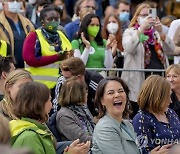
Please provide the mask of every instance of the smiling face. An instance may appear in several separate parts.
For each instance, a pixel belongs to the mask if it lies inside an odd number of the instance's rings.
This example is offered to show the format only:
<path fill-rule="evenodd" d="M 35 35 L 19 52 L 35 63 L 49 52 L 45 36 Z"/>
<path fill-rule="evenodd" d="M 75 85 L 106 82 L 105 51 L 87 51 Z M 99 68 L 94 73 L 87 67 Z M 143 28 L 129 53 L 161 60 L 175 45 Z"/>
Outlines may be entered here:
<path fill-rule="evenodd" d="M 112 80 L 107 83 L 107 84 L 104 91 L 104 95 L 101 100 L 102 105 L 105 106 L 107 113 L 111 115 L 114 118 L 119 121 L 122 121 L 123 110 L 124 112 L 126 104 L 127 100 L 127 97 L 125 92 L 121 84 L 117 81 Z"/>
<path fill-rule="evenodd" d="M 172 68 L 171 71 L 170 69 L 166 76 L 167 80 L 170 82 L 171 88 L 173 91 L 179 91 L 180 89 L 180 75 L 176 73 L 175 72 Z"/>

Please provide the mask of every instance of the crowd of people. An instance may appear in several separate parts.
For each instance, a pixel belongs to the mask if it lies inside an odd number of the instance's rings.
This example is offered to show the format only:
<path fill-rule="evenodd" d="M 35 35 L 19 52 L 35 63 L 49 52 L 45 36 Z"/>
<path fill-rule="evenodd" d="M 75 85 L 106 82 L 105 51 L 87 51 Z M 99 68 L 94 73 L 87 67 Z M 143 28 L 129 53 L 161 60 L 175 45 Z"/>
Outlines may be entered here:
<path fill-rule="evenodd" d="M 99 0 L 13 0 L 0 0 L 0 126 L 0 153 L 21 154 L 110 154 L 177 154 L 180 148 L 180 42 L 180 13 L 177 8 L 180 4 L 180 1 L 145 0 L 136 2 L 132 0 L 111 0 L 107 1 Z M 113 72 L 113 68 L 120 68 L 121 73 Z M 155 15 L 150 13 L 154 9 Z M 148 70 L 159 70 L 154 72 Z M 72 7 L 75 8 L 72 14 Z M 111 70 L 106 73 L 106 69 Z"/>

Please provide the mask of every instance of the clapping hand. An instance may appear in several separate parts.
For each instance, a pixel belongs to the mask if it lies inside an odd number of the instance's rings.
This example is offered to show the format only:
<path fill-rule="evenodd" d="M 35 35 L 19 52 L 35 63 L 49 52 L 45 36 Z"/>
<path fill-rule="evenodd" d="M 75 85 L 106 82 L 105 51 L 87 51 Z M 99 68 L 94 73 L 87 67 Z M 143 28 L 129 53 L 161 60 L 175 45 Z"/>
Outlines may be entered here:
<path fill-rule="evenodd" d="M 84 43 L 87 49 L 91 48 L 90 47 L 90 43 L 85 37 L 83 32 L 82 31 L 81 36 L 82 42 Z"/>
<path fill-rule="evenodd" d="M 72 50 L 68 51 L 63 51 L 63 52 L 58 54 L 59 58 L 60 62 L 61 61 L 70 57 L 73 57 L 74 55 L 74 51 Z"/>
<path fill-rule="evenodd" d="M 117 47 L 117 41 L 115 40 L 115 36 L 113 34 L 109 34 L 109 36 L 106 43 L 106 46 L 108 49 L 113 47 Z"/>
<path fill-rule="evenodd" d="M 78 143 L 81 141 L 78 139 L 76 140 L 69 146 L 65 148 L 64 153 L 64 154 L 68 153 L 69 154 L 88 154 L 88 152 L 90 148 L 90 141 L 88 141 L 85 143 Z"/>

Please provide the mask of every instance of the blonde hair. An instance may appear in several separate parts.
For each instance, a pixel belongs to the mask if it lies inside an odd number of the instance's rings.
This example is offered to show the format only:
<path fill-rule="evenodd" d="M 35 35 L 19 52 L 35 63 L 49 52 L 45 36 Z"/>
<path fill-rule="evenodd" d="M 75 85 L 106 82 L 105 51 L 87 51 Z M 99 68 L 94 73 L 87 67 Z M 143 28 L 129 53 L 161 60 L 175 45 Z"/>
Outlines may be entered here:
<path fill-rule="evenodd" d="M 146 8 L 150 8 L 150 5 L 145 3 L 142 3 L 138 5 L 136 9 L 135 13 L 130 23 L 129 27 L 133 27 L 135 24 L 136 22 L 137 24 L 137 19 L 142 9 Z"/>
<path fill-rule="evenodd" d="M 172 70 L 175 71 L 173 72 L 179 75 L 180 75 L 180 64 L 173 64 L 169 66 L 166 70 L 166 77 L 168 73 Z"/>
<path fill-rule="evenodd" d="M 164 112 L 164 110 L 167 105 L 167 103 L 166 105 L 168 98 L 170 101 L 170 90 L 171 90 L 169 82 L 163 77 L 162 77 L 158 75 L 152 75 L 148 77 L 144 82 L 139 93 L 138 99 L 138 103 L 139 107 L 142 111 L 147 111 L 159 114 L 160 113 Z"/>
<path fill-rule="evenodd" d="M 18 80 L 27 79 L 29 79 L 33 81 L 32 77 L 31 76 L 30 72 L 27 71 L 23 69 L 18 69 L 16 70 L 15 70 L 10 73 L 9 74 L 5 81 L 4 86 L 5 87 L 4 90 L 4 97 L 2 101 L 1 100 L 2 108 L 3 112 L 12 119 L 17 119 L 17 117 L 13 114 L 12 109 L 12 100 L 9 93 L 9 87 L 13 86 Z"/>

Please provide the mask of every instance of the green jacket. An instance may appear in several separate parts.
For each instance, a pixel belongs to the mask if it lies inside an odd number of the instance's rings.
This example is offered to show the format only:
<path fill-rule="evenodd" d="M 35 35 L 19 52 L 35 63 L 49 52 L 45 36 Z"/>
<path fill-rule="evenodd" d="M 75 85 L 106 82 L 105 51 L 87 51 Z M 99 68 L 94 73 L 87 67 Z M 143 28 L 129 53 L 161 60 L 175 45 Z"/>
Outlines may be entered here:
<path fill-rule="evenodd" d="M 33 151 L 34 154 L 56 154 L 55 148 L 52 135 L 48 129 L 46 125 L 41 124 L 35 120 L 34 120 L 27 118 L 21 118 L 21 120 L 11 120 L 10 123 L 10 127 L 12 138 L 12 146 L 15 147 L 26 147 Z"/>

